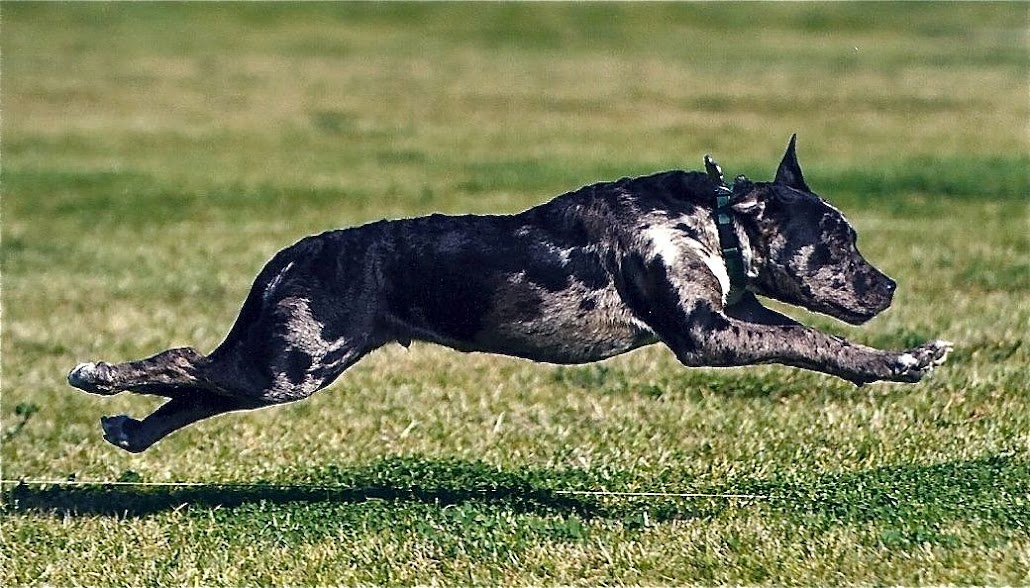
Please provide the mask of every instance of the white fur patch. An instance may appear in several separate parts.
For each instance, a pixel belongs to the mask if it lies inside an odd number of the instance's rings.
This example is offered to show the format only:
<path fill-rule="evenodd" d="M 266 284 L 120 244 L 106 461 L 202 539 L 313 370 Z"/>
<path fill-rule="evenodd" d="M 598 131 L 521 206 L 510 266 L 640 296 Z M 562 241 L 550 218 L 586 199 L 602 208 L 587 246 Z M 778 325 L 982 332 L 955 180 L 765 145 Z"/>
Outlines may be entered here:
<path fill-rule="evenodd" d="M 949 354 L 953 349 L 954 345 L 952 342 L 943 340 L 937 340 L 932 343 L 937 348 L 943 350 L 943 351 L 940 357 L 934 361 L 934 365 L 940 365 L 945 362 Z"/>
<path fill-rule="evenodd" d="M 646 235 L 652 245 L 652 251 L 655 255 L 659 255 L 668 263 L 673 263 L 680 257 L 680 244 L 677 242 L 683 240 L 682 236 L 672 229 L 667 226 L 650 226 L 646 231 Z"/>
<path fill-rule="evenodd" d="M 660 225 L 647 228 L 646 235 L 652 246 L 652 252 L 656 255 L 660 255 L 667 264 L 675 264 L 685 252 L 687 252 L 704 263 L 719 282 L 723 302 L 730 289 L 730 280 L 726 266 L 721 254 L 711 252 L 695 239 L 688 238 L 678 231 L 669 227 Z"/>
<path fill-rule="evenodd" d="M 97 366 L 94 362 L 87 362 L 76 365 L 68 375 L 67 379 L 71 385 L 78 387 L 82 385 L 90 384 L 94 382 L 96 378 Z"/>
<path fill-rule="evenodd" d="M 725 263 L 721 255 L 715 256 L 707 253 L 700 245 L 693 241 L 688 241 L 688 244 L 694 246 L 693 248 L 696 253 L 718 280 L 720 286 L 723 302 L 726 303 L 726 298 L 731 288 L 730 280 Z"/>
<path fill-rule="evenodd" d="M 909 369 L 918 365 L 919 361 L 912 355 L 908 353 L 902 353 L 898 358 L 899 364 L 906 369 Z"/>
<path fill-rule="evenodd" d="M 285 274 L 294 266 L 294 262 L 291 261 L 269 282 L 262 296 L 267 303 L 270 299 L 281 282 Z"/>

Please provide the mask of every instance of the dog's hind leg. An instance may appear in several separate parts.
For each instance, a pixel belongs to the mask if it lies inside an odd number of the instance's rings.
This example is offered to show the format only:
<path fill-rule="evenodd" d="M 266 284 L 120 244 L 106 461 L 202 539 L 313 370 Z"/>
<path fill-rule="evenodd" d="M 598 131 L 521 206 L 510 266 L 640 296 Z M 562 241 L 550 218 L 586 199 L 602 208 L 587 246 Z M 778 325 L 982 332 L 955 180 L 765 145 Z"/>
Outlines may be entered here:
<path fill-rule="evenodd" d="M 141 421 L 125 415 L 102 417 L 101 422 L 105 440 L 125 450 L 136 453 L 143 451 L 167 435 L 194 422 L 231 411 L 256 408 L 260 406 L 235 398 L 206 394 L 202 394 L 192 398 L 175 398 L 166 403 Z"/>
<path fill-rule="evenodd" d="M 253 331 L 255 339 L 232 341 L 207 357 L 191 349 L 172 349 L 142 360 L 118 364 L 92 363 L 79 364 L 67 377 L 73 386 L 92 393 L 108 395 L 124 391 L 131 391 L 167 397 L 172 399 L 141 421 L 123 414 L 101 419 L 105 440 L 129 452 L 141 452 L 174 431 L 201 420 L 227 412 L 253 409 L 300 400 L 329 384 L 370 350 L 363 338 L 355 338 L 351 344 L 342 341 L 332 345 L 321 342 L 304 348 L 293 345 L 282 345 L 282 332 L 299 328 L 297 324 L 259 321 Z M 307 355 L 316 346 L 322 353 Z"/>
<path fill-rule="evenodd" d="M 365 354 L 363 350 L 353 349 L 330 370 L 291 371 L 298 359 L 288 351 L 276 357 L 269 367 L 275 375 L 266 380 L 253 374 L 243 375 L 239 373 L 239 365 L 250 365 L 241 353 L 224 354 L 212 365 L 239 377 L 229 392 L 217 392 L 180 383 L 166 383 L 154 384 L 137 381 L 125 385 L 134 390 L 142 389 L 161 390 L 160 395 L 169 396 L 171 400 L 143 419 L 138 420 L 126 415 L 103 417 L 101 421 L 105 440 L 130 452 L 142 452 L 163 438 L 179 429 L 204 419 L 228 412 L 255 409 L 303 399 L 332 382 L 341 373 Z M 207 380 L 198 380 L 209 386 L 216 385 Z M 297 381 L 290 380 L 299 374 L 304 376 Z"/>
<path fill-rule="evenodd" d="M 101 418 L 105 439 L 115 445 L 131 452 L 140 452 L 173 431 L 199 420 L 229 411 L 256 408 L 263 403 L 234 397 L 226 387 L 218 384 L 211 377 L 213 369 L 217 371 L 218 366 L 192 348 L 175 348 L 145 359 L 116 364 L 90 362 L 79 364 L 67 375 L 70 385 L 94 394 L 111 395 L 124 391 L 129 391 L 166 397 L 172 399 L 142 421 L 123 415 Z"/>
<path fill-rule="evenodd" d="M 206 378 L 204 372 L 211 362 L 191 347 L 170 349 L 145 359 L 116 364 L 101 362 L 82 363 L 73 368 L 67 377 L 70 385 L 90 393 L 102 395 L 112 395 L 124 391 L 131 391 L 173 398 L 182 395 L 192 395 L 198 390 L 216 390 L 217 386 Z"/>
<path fill-rule="evenodd" d="M 251 409 L 301 400 L 332 383 L 347 367 L 390 339 L 377 329 L 375 289 L 364 288 L 360 279 L 350 288 L 324 284 L 327 278 L 301 262 L 286 261 L 278 257 L 259 275 L 227 339 L 206 357 L 191 348 L 172 349 L 142 360 L 117 364 L 85 363 L 75 367 L 67 377 L 73 387 L 104 396 L 129 391 L 168 397 L 172 400 L 141 421 L 124 415 L 105 418 L 102 423 L 107 441 L 132 452 L 142 451 L 171 432 L 202 419 L 230 411 Z"/>

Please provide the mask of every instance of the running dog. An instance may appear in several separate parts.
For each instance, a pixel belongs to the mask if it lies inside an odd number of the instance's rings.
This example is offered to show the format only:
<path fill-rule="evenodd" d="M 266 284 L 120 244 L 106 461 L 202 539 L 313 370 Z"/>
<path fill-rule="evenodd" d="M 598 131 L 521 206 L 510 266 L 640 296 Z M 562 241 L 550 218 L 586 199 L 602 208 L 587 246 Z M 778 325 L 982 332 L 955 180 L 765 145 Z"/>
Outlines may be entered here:
<path fill-rule="evenodd" d="M 67 376 L 71 386 L 105 396 L 128 390 L 170 399 L 142 421 L 123 415 L 101 419 L 105 439 L 124 450 L 138 453 L 179 428 L 218 414 L 300 400 L 325 387 L 363 356 L 388 343 L 432 342 L 466 352 L 488 352 L 559 364 L 593 362 L 661 341 L 685 366 L 738 366 L 775 362 L 834 375 L 859 385 L 875 381 L 917 382 L 944 360 L 952 345 L 940 340 L 902 351 L 881 351 L 809 328 L 759 303 L 756 294 L 819 312 L 852 324 L 862 324 L 889 307 L 897 284 L 860 256 L 854 229 L 840 212 L 811 191 L 803 178 L 792 137 L 772 182 L 752 182 L 741 176 L 727 186 L 717 165 L 706 156 L 704 172 L 671 171 L 586 186 L 515 215 L 444 215 L 383 221 L 308 237 L 277 253 L 259 273 L 226 340 L 207 356 L 191 348 L 173 348 L 138 362 L 78 364 Z"/>

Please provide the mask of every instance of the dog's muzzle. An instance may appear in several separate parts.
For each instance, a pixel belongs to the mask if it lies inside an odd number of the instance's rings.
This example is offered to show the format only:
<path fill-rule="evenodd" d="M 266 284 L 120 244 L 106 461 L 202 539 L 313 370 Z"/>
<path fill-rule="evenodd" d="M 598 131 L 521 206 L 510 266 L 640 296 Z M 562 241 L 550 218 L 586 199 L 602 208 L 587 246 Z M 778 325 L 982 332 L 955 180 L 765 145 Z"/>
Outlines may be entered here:
<path fill-rule="evenodd" d="M 845 297 L 829 303 L 834 310 L 833 315 L 849 324 L 860 325 L 870 320 L 885 310 L 891 305 L 897 286 L 895 281 L 879 271 L 874 270 L 874 274 L 864 279 L 857 280 L 855 284 L 855 295 L 850 301 Z"/>

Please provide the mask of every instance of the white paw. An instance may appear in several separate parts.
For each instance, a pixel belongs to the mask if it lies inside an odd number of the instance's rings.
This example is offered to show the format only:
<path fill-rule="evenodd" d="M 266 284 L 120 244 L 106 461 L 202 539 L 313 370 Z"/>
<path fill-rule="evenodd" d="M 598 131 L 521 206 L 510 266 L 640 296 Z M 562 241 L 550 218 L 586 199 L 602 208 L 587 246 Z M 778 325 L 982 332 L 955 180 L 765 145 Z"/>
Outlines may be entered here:
<path fill-rule="evenodd" d="M 895 370 L 898 381 L 916 382 L 932 372 L 934 368 L 944 363 L 953 346 L 951 342 L 940 340 L 936 340 L 909 350 L 897 356 Z"/>
<path fill-rule="evenodd" d="M 936 357 L 933 361 L 933 366 L 941 365 L 945 362 L 950 352 L 954 349 L 954 345 L 952 342 L 943 340 L 936 340 L 928 344 L 937 350 Z"/>
<path fill-rule="evenodd" d="M 898 358 L 898 362 L 903 370 L 907 370 L 912 368 L 919 364 L 919 362 L 916 357 L 909 353 L 902 353 Z"/>
<path fill-rule="evenodd" d="M 112 389 L 108 378 L 109 366 L 103 363 L 85 362 L 77 365 L 70 371 L 67 377 L 68 383 L 72 386 L 91 393 L 105 395 L 115 394 L 117 391 Z"/>
<path fill-rule="evenodd" d="M 72 369 L 67 378 L 70 385 L 78 387 L 92 383 L 95 377 L 97 370 L 97 364 L 93 362 L 85 362 L 77 365 Z"/>

